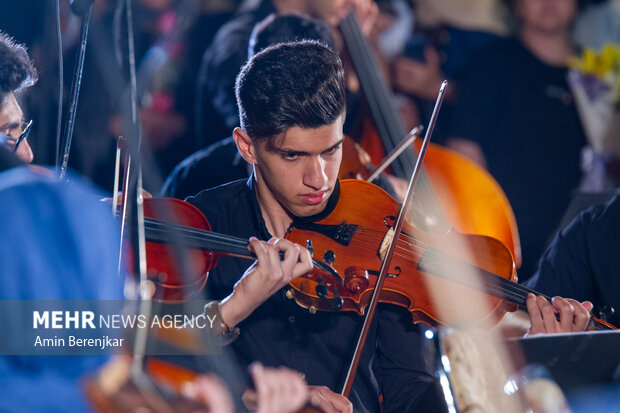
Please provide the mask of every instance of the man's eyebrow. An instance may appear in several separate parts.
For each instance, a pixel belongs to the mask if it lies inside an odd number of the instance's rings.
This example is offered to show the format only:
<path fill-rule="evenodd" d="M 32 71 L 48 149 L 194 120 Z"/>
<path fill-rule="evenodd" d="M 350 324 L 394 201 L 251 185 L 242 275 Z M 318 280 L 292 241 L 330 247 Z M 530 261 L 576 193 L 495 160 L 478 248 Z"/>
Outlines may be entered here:
<path fill-rule="evenodd" d="M 280 153 L 281 154 L 288 154 L 293 153 L 299 156 L 306 156 L 310 155 L 310 153 L 305 151 L 301 151 L 284 147 L 285 148 L 274 148 L 276 152 Z M 326 153 L 334 149 L 340 145 L 344 142 L 344 138 L 343 136 L 338 142 L 321 152 L 322 153 Z"/>
<path fill-rule="evenodd" d="M 5 129 L 12 129 L 17 127 L 20 126 L 21 123 L 11 122 L 6 122 L 6 123 L 0 126 L 0 129 L 4 130 Z"/>
<path fill-rule="evenodd" d="M 334 149 L 343 143 L 345 139 L 343 136 L 339 141 L 321 153 L 325 153 L 330 151 Z"/>

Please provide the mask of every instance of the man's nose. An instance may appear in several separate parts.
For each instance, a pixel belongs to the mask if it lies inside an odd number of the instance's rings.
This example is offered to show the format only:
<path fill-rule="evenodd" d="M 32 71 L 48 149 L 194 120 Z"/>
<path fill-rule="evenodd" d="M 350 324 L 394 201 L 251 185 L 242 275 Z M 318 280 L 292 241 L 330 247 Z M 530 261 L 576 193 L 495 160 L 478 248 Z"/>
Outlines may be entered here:
<path fill-rule="evenodd" d="M 303 184 L 317 190 L 323 189 L 328 179 L 326 172 L 326 162 L 320 157 L 314 157 L 310 159 L 309 164 L 304 174 Z"/>

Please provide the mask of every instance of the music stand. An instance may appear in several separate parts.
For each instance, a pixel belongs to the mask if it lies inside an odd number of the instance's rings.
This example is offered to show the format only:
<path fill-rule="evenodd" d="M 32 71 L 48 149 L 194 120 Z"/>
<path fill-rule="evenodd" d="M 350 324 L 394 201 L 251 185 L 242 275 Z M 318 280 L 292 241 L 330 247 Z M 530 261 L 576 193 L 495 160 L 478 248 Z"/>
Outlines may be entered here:
<path fill-rule="evenodd" d="M 507 344 L 511 354 L 515 355 L 515 362 L 517 370 L 527 364 L 536 363 L 546 367 L 554 379 L 565 393 L 597 385 L 607 384 L 620 379 L 613 376 L 620 365 L 620 331 L 598 331 L 592 332 L 540 335 L 532 337 L 516 339 L 508 339 Z"/>

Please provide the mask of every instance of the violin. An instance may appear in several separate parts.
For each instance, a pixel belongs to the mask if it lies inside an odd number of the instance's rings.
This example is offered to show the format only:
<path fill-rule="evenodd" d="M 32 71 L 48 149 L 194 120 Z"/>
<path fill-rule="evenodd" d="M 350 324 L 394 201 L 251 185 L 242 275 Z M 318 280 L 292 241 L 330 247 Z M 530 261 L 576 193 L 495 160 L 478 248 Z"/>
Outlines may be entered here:
<path fill-rule="evenodd" d="M 411 311 L 413 322 L 432 326 L 469 321 L 492 325 L 508 311 L 524 308 L 528 293 L 542 294 L 516 283 L 516 267 L 511 252 L 499 241 L 488 236 L 463 234 L 453 229 L 442 235 L 429 234 L 406 222 L 389 270 L 389 274 L 380 296 L 380 302 L 395 304 Z M 400 204 L 377 186 L 359 180 L 341 180 L 337 205 L 326 218 L 315 222 L 295 219 L 285 239 L 310 247 L 313 256 L 323 256 L 323 261 L 313 260 L 313 271 L 292 281 L 285 295 L 310 311 L 352 311 L 363 314 L 373 289 Z M 248 240 L 211 232 L 208 221 L 197 208 L 186 202 L 174 199 L 145 199 L 145 223 L 148 277 L 156 286 L 155 298 L 162 300 L 182 300 L 195 296 L 204 285 L 208 272 L 217 262 L 218 255 L 230 255 L 251 259 L 256 259 L 247 248 Z M 192 270 L 184 277 L 176 265 L 179 261 L 172 246 L 175 237 L 184 251 L 186 266 Z M 595 329 L 616 328 L 593 317 L 590 328 Z M 163 211 L 168 215 L 166 221 L 161 219 Z M 466 305 L 453 304 L 465 301 Z"/>
<path fill-rule="evenodd" d="M 155 288 L 154 299 L 165 301 L 183 301 L 196 296 L 205 285 L 209 271 L 216 265 L 219 256 L 228 255 L 254 260 L 256 256 L 248 250 L 249 240 L 212 232 L 209 223 L 202 213 L 194 206 L 181 200 L 169 198 L 144 199 L 147 272 L 148 279 L 152 282 Z M 316 278 L 324 277 L 341 278 L 330 266 L 324 262 L 313 260 L 314 268 L 312 272 Z"/>
<path fill-rule="evenodd" d="M 409 223 L 405 223 L 389 268 L 388 276 L 379 297 L 380 302 L 395 304 L 410 310 L 414 323 L 422 323 L 433 327 L 439 324 L 470 322 L 492 325 L 508 311 L 524 309 L 528 293 L 542 294 L 516 283 L 516 266 L 510 250 L 499 241 L 489 236 L 464 234 L 453 229 L 442 235 L 429 234 Z M 312 239 L 313 255 L 321 256 L 338 276 L 312 273 L 295 279 L 289 285 L 286 296 L 311 311 L 354 311 L 362 316 L 373 291 L 386 249 L 393 235 L 392 228 L 401 205 L 380 188 L 360 180 L 342 180 L 340 184 L 339 201 L 329 215 L 320 221 L 313 222 L 296 219 L 286 235 L 287 240 L 303 244 Z M 616 328 L 601 320 L 592 317 L 589 327 L 593 329 Z"/>

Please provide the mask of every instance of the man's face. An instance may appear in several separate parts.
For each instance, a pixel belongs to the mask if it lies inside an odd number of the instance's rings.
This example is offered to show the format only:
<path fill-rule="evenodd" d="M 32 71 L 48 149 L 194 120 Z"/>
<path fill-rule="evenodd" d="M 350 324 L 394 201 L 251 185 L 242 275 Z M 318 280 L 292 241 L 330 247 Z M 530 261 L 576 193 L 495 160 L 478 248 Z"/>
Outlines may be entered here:
<path fill-rule="evenodd" d="M 335 186 L 342 156 L 343 127 L 343 116 L 340 116 L 334 123 L 314 129 L 290 128 L 282 138 L 275 138 L 271 143 L 266 140 L 258 140 L 255 145 L 256 173 L 259 184 L 259 194 L 262 199 L 270 199 L 278 202 L 283 209 L 290 214 L 301 217 L 317 214 L 323 210 Z"/>
<path fill-rule="evenodd" d="M 21 134 L 23 125 L 23 113 L 13 93 L 9 92 L 1 103 L 0 101 L 0 132 L 1 132 L 17 140 Z M 16 151 L 16 154 L 20 160 L 27 163 L 31 163 L 33 159 L 33 152 L 27 140 L 23 140 Z M 7 147 L 11 150 L 13 150 L 12 146 Z"/>
<path fill-rule="evenodd" d="M 576 12 L 576 0 L 516 0 L 516 12 L 523 26 L 527 26 L 543 32 L 555 33 L 559 31 L 565 31 L 569 29 L 574 19 Z"/>

